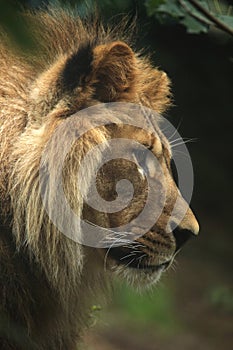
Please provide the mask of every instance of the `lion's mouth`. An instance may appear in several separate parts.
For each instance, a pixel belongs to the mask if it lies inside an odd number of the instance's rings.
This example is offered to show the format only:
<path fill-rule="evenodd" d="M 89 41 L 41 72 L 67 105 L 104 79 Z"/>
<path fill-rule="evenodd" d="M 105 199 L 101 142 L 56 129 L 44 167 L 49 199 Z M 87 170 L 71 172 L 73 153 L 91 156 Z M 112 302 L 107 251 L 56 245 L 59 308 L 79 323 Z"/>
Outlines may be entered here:
<path fill-rule="evenodd" d="M 124 266 L 127 268 L 134 269 L 140 271 L 151 273 L 158 272 L 162 272 L 168 269 L 171 264 L 171 260 L 168 261 L 161 264 L 155 265 L 151 265 L 141 264 L 135 261 L 130 262 L 126 263 L 118 260 L 113 259 L 117 262 L 118 265 Z"/>
<path fill-rule="evenodd" d="M 172 259 L 169 259 L 161 263 L 153 265 L 149 263 L 148 263 L 146 258 L 145 253 L 142 252 L 135 254 L 133 252 L 129 252 L 127 253 L 122 250 L 118 248 L 113 248 L 109 250 L 108 255 L 118 266 L 123 266 L 127 268 L 135 269 L 141 271 L 153 273 L 154 272 L 162 272 L 168 269 L 172 263 Z"/>
<path fill-rule="evenodd" d="M 171 263 L 171 260 L 168 261 L 161 264 L 155 265 L 145 265 L 131 266 L 129 265 L 128 267 L 132 268 L 146 272 L 160 272 L 164 271 L 168 269 Z"/>

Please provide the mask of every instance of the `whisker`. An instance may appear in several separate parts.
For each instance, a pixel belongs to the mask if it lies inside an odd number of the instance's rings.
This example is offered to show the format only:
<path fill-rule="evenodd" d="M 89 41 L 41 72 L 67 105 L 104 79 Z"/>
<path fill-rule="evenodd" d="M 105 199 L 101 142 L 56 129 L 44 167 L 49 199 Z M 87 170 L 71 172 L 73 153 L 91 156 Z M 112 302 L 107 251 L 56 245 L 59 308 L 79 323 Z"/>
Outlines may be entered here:
<path fill-rule="evenodd" d="M 195 138 L 191 138 L 185 137 L 187 138 L 183 137 L 177 137 L 179 138 L 170 141 L 169 143 L 172 144 L 177 141 L 182 140 L 186 141 L 189 140 L 197 140 Z"/>
<path fill-rule="evenodd" d="M 183 140 L 183 138 L 181 137 L 178 138 L 170 141 L 169 144 L 171 145 L 178 141 Z"/>
<path fill-rule="evenodd" d="M 147 256 L 147 254 L 143 254 L 143 255 L 137 258 L 136 260 L 139 260 L 140 263 L 142 259 Z"/>
<path fill-rule="evenodd" d="M 101 240 L 100 242 L 106 244 L 110 244 L 105 254 L 104 259 L 104 271 L 108 270 L 107 269 L 107 259 L 110 251 L 113 247 L 115 245 L 119 242 L 122 247 L 129 249 L 132 249 L 133 247 L 133 251 L 129 254 L 121 259 L 122 260 L 127 258 L 131 256 L 135 256 L 137 253 L 141 253 L 142 252 L 136 248 L 145 248 L 145 245 L 139 243 L 135 243 L 128 239 L 124 238 L 127 237 L 131 234 L 128 232 L 116 232 L 108 228 L 102 227 L 101 228 L 102 230 L 107 232 L 108 236 Z M 99 227 L 99 226 L 92 222 L 88 220 L 86 220 L 87 223 L 95 227 Z M 134 258 L 128 263 L 130 264 L 135 258 Z M 147 255 L 145 254 L 140 258 L 142 258 Z M 117 235 L 118 237 L 115 236 Z"/>
<path fill-rule="evenodd" d="M 107 269 L 107 258 L 109 254 L 111 248 L 113 247 L 114 243 L 115 243 L 119 240 L 115 240 L 112 244 L 113 245 L 108 246 L 110 247 L 108 248 L 104 258 L 104 271 L 108 270 Z"/>
<path fill-rule="evenodd" d="M 138 260 L 137 268 L 139 269 L 139 265 L 140 265 L 142 259 L 147 256 L 147 254 L 143 254 L 142 256 L 137 258 L 136 260 Z"/>
<path fill-rule="evenodd" d="M 146 246 L 142 244 L 137 244 L 133 245 L 134 248 L 138 248 L 143 247 L 141 248 L 146 248 Z"/>
<path fill-rule="evenodd" d="M 174 132 L 173 133 L 168 139 L 169 142 L 174 136 L 175 136 L 179 129 L 183 120 L 181 117 L 181 120 L 180 120 L 178 125 Z"/>
<path fill-rule="evenodd" d="M 194 142 L 195 142 L 198 140 L 194 138 L 192 139 L 188 139 L 181 142 L 179 142 L 175 144 L 171 144 L 171 148 L 173 149 L 173 148 L 183 144 Z"/>
<path fill-rule="evenodd" d="M 122 260 L 123 260 L 132 256 L 135 256 L 136 254 L 137 253 L 133 252 L 119 259 Z"/>
<path fill-rule="evenodd" d="M 125 265 L 126 269 L 135 259 L 134 257 L 132 260 L 131 259 L 129 263 Z"/>

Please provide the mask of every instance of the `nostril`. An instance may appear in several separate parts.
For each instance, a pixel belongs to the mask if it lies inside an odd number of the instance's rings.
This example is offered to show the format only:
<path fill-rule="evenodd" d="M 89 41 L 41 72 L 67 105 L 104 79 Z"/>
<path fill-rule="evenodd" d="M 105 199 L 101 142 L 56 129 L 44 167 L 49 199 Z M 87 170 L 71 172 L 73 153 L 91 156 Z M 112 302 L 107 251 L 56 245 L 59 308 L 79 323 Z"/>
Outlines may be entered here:
<path fill-rule="evenodd" d="M 178 251 L 193 235 L 192 231 L 191 231 L 177 227 L 173 230 L 173 234 L 175 238 L 176 242 L 176 251 Z"/>

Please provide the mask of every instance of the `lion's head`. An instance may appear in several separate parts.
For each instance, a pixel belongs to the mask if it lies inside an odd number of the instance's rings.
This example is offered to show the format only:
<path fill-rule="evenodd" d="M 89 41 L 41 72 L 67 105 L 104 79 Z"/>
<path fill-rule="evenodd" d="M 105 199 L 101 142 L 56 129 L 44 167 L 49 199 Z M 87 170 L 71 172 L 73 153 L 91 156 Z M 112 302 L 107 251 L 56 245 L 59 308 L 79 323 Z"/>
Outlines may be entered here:
<path fill-rule="evenodd" d="M 112 227 L 121 227 L 131 222 L 143 211 L 148 195 L 148 178 L 156 201 L 161 201 L 160 192 L 165 193 L 160 214 L 155 220 L 152 204 L 148 209 L 147 218 L 154 219 L 153 224 L 145 231 L 146 222 L 134 226 L 131 231 L 133 239 L 129 242 L 116 246 L 110 244 L 107 248 L 93 248 L 82 246 L 64 236 L 73 236 L 68 231 L 77 229 L 79 235 L 83 235 L 81 226 L 75 226 L 59 201 L 57 196 L 51 193 L 51 188 L 47 188 L 48 179 L 53 179 L 53 191 L 57 189 L 57 170 L 64 142 L 70 139 L 72 133 L 79 134 L 80 126 L 75 120 L 71 122 L 72 128 L 64 129 L 61 137 L 54 136 L 58 128 L 73 118 L 74 113 L 92 106 L 91 113 L 95 119 L 93 106 L 98 106 L 102 103 L 131 103 L 148 108 L 158 113 L 164 112 L 170 104 L 170 81 L 165 73 L 151 66 L 149 60 L 134 52 L 127 43 L 116 39 L 116 34 L 104 32 L 102 28 L 85 27 L 80 20 L 76 21 L 63 13 L 50 15 L 41 13 L 38 20 L 47 55 L 47 61 L 38 54 L 39 68 L 34 70 L 34 79 L 28 91 L 27 110 L 27 124 L 13 151 L 14 169 L 11 175 L 10 192 L 12 200 L 14 233 L 19 244 L 27 242 L 28 248 L 44 268 L 50 279 L 54 281 L 59 279 L 59 271 L 65 272 L 74 282 L 89 254 L 94 255 L 97 263 L 125 277 L 132 282 L 137 281 L 138 285 L 150 284 L 157 280 L 163 271 L 170 266 L 176 253 L 189 237 L 198 233 L 198 224 L 193 214 L 182 197 L 173 178 L 171 166 L 172 153 L 169 142 L 160 129 L 158 117 L 154 122 L 154 132 L 146 130 L 141 126 L 123 124 L 115 118 L 106 125 L 98 126 L 92 125 L 92 118 L 82 122 L 88 124 L 87 131 L 72 144 L 63 161 L 62 180 L 65 196 L 72 210 L 85 221 L 108 230 Z M 119 211 L 106 213 L 91 206 L 90 182 L 92 178 L 93 164 L 98 164 L 102 158 L 101 152 L 92 155 L 89 167 L 77 185 L 77 175 L 80 165 L 88 152 L 100 143 L 105 143 L 106 149 L 111 139 L 125 140 L 134 140 L 148 150 L 147 154 L 131 145 L 125 147 L 125 154 L 132 154 L 134 161 L 129 161 L 121 157 L 106 162 L 96 174 L 96 182 L 98 193 L 105 201 L 112 202 L 117 198 L 116 188 L 119 181 L 126 179 L 134 185 L 134 196 L 125 208 Z M 41 198 L 41 187 L 47 198 L 46 203 L 54 209 L 66 228 L 66 232 L 62 232 L 62 228 L 53 221 Z M 172 211 L 176 202 L 179 208 L 186 208 L 185 213 L 181 218 Z M 80 194 L 80 187 L 89 199 L 88 205 Z M 160 170 L 153 162 L 148 152 L 156 157 Z M 53 49 L 53 54 L 49 53 L 49 44 Z M 122 196 L 127 196 L 127 188 Z M 64 289 L 67 284 L 64 277 Z"/>

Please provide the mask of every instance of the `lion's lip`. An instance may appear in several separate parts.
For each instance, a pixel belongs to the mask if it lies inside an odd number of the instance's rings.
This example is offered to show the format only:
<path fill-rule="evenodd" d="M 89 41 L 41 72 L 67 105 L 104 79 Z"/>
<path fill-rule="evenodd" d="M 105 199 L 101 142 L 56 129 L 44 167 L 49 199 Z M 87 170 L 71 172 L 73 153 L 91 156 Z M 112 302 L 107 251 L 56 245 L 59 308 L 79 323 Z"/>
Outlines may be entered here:
<path fill-rule="evenodd" d="M 151 265 L 139 266 L 139 269 L 148 270 L 165 270 L 170 266 L 171 262 L 171 260 L 167 261 L 161 264 L 157 265 Z"/>
<path fill-rule="evenodd" d="M 114 248 L 109 251 L 109 255 L 111 259 L 117 263 L 117 265 L 126 266 L 124 267 L 142 271 L 153 272 L 163 271 L 167 269 L 171 265 L 172 261 L 172 259 L 168 259 L 162 263 L 152 265 L 146 261 L 143 253 L 137 256 L 135 256 L 132 254 L 127 254 L 122 252 L 117 249 Z"/>
<path fill-rule="evenodd" d="M 171 264 L 171 260 L 167 261 L 161 264 L 155 265 L 138 265 L 137 267 L 133 266 L 127 266 L 133 268 L 137 268 L 139 270 L 155 272 L 158 271 L 164 271 L 169 268 L 169 267 Z"/>

